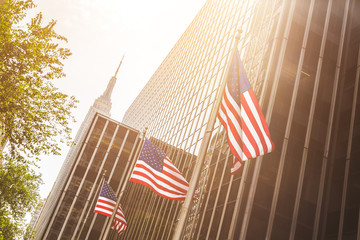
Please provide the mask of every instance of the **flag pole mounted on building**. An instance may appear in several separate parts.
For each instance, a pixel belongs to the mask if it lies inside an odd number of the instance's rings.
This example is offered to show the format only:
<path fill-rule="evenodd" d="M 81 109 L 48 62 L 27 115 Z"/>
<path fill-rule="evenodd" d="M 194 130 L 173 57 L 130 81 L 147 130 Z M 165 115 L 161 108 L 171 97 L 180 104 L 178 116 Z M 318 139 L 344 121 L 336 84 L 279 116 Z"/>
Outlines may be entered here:
<path fill-rule="evenodd" d="M 206 128 L 199 152 L 194 170 L 190 181 L 187 195 L 185 200 L 181 207 L 179 214 L 179 218 L 176 226 L 174 234 L 172 240 L 180 240 L 182 233 L 187 217 L 191 202 L 193 199 L 196 187 L 200 174 L 211 137 L 218 113 L 220 106 L 222 97 L 230 70 L 230 65 L 228 63 L 225 77 L 223 82 L 220 87 L 217 97 L 213 106 L 211 114 L 208 122 Z M 238 43 L 240 38 L 241 30 L 239 30 L 235 37 L 235 41 L 230 57 L 230 64 L 237 50 Z"/>
<path fill-rule="evenodd" d="M 107 239 L 108 236 L 110 231 L 111 225 L 114 221 L 116 214 L 114 211 L 113 214 L 112 214 L 105 230 L 105 232 L 102 238 L 103 239 Z M 118 209 L 120 205 L 120 201 L 127 184 L 128 181 L 124 181 L 124 182 L 120 191 L 120 193 L 116 203 L 115 209 Z M 133 159 L 135 159 L 138 157 L 138 153 L 142 148 L 143 144 L 140 140 L 139 147 L 137 150 L 137 152 L 135 155 Z M 149 127 L 145 127 L 145 131 L 144 129 L 143 134 L 142 138 L 144 143 L 146 133 L 148 128 Z M 126 180 L 130 178 L 131 171 L 127 171 L 127 175 L 125 179 Z"/>
<path fill-rule="evenodd" d="M 78 236 L 76 239 L 77 240 L 79 240 L 81 236 L 83 230 L 89 215 L 92 210 L 91 206 L 92 207 L 93 206 L 96 199 L 96 196 L 98 196 L 101 188 L 105 180 L 105 176 L 107 171 L 105 170 L 104 169 L 102 177 L 98 184 L 97 188 L 95 192 L 94 197 L 91 198 L 93 199 L 86 214 L 86 216 L 83 222 L 79 231 Z"/>

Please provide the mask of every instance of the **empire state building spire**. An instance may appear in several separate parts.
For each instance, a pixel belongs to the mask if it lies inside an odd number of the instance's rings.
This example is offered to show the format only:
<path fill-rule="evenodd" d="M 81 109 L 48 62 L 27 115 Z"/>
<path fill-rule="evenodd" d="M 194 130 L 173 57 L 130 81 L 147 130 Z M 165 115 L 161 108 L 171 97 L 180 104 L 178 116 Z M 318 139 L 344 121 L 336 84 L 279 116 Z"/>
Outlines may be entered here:
<path fill-rule="evenodd" d="M 111 99 L 111 95 L 115 85 L 117 79 L 116 77 L 122 63 L 124 56 L 123 56 L 117 69 L 114 75 L 110 80 L 105 91 L 104 92 L 100 97 L 95 100 L 93 107 L 100 112 L 106 115 L 110 116 L 111 104 L 112 106 Z"/>

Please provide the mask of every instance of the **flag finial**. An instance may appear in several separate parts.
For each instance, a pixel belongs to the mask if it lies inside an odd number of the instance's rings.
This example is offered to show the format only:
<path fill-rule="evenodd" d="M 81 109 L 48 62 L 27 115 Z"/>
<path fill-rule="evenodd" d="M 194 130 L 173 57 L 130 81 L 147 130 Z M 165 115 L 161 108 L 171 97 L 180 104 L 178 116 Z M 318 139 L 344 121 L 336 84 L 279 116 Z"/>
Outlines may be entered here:
<path fill-rule="evenodd" d="M 143 137 L 145 137 L 148 130 L 148 127 L 146 126 L 143 131 Z"/>

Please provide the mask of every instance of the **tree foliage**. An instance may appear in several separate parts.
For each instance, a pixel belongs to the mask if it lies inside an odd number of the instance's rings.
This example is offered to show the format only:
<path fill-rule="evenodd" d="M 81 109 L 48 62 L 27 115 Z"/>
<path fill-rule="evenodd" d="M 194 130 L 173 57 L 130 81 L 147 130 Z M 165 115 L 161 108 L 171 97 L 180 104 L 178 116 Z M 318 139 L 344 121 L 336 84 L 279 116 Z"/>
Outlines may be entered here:
<path fill-rule="evenodd" d="M 0 146 L 7 142 L 6 149 L 0 153 L 0 239 L 18 239 L 23 229 L 23 219 L 25 214 L 35 207 L 38 200 L 38 189 L 41 179 L 33 170 L 40 155 L 45 154 L 59 154 L 58 141 L 70 144 L 70 130 L 68 123 L 74 119 L 71 115 L 71 109 L 75 107 L 76 102 L 75 98 L 60 92 L 53 84 L 53 80 L 64 77 L 63 66 L 63 61 L 71 55 L 70 50 L 61 45 L 67 42 L 66 38 L 56 33 L 54 29 L 56 22 L 53 20 L 43 25 L 43 18 L 41 12 L 33 18 L 28 18 L 29 10 L 35 7 L 33 0 L 0 0 Z"/>
<path fill-rule="evenodd" d="M 74 107 L 76 102 L 74 98 L 62 93 L 55 88 L 52 82 L 53 79 L 64 77 L 63 66 L 63 61 L 71 55 L 69 49 L 61 47 L 60 43 L 67 42 L 66 38 L 56 33 L 54 29 L 56 22 L 53 20 L 42 27 L 42 14 L 40 13 L 28 23 L 24 23 L 27 10 L 33 8 L 34 4 L 32 0 L 17 1 L 13 0 L 4 0 L 0 6 L 0 115 L 0 119 L 5 137 L 1 141 L 7 141 L 12 153 L 24 153 L 28 156 L 37 156 L 41 154 L 59 154 L 58 136 L 62 136 L 61 140 L 70 143 L 70 130 L 68 126 L 70 118 L 70 110 Z"/>
<path fill-rule="evenodd" d="M 21 235 L 25 225 L 24 218 L 26 213 L 31 211 L 38 201 L 38 190 L 41 180 L 39 175 L 33 170 L 29 169 L 27 164 L 22 161 L 22 156 L 18 156 L 14 160 L 14 157 L 7 154 L 3 154 L 2 168 L 0 170 L 0 239 L 14 239 Z"/>

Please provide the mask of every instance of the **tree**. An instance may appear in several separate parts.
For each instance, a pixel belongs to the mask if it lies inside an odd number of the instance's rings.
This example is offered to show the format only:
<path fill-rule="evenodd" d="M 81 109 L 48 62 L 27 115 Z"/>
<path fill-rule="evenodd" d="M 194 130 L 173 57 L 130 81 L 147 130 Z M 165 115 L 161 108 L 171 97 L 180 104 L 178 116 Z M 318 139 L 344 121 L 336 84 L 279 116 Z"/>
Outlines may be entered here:
<path fill-rule="evenodd" d="M 38 191 L 39 185 L 41 181 L 40 176 L 33 170 L 28 168 L 28 164 L 23 163 L 22 159 L 14 159 L 14 157 L 7 154 L 3 154 L 3 162 L 2 167 L 0 170 L 0 239 L 14 239 L 21 235 L 25 226 L 24 218 L 26 213 L 29 212 L 37 205 L 39 196 Z M 20 155 L 16 157 L 22 158 Z"/>
<path fill-rule="evenodd" d="M 24 27 L 22 23 L 26 16 L 26 11 L 34 7 L 33 0 L 16 1 L 12 0 L 3 0 L 0 9 L 0 114 L 4 135 L 3 142 L 8 141 L 10 152 L 24 153 L 28 156 L 37 156 L 41 154 L 59 154 L 58 135 L 62 136 L 61 140 L 69 143 L 70 137 L 70 129 L 68 125 L 71 114 L 70 110 L 74 107 L 76 102 L 74 98 L 60 92 L 53 86 L 52 79 L 64 77 L 62 61 L 71 55 L 70 50 L 60 46 L 60 42 L 67 42 L 66 38 L 56 33 L 54 29 L 56 22 L 53 20 L 45 26 L 41 26 L 42 14 L 40 13 Z"/>
<path fill-rule="evenodd" d="M 74 97 L 61 93 L 53 84 L 53 80 L 64 77 L 63 66 L 63 61 L 71 55 L 70 50 L 61 46 L 67 39 L 55 32 L 54 27 L 57 22 L 53 20 L 46 24 L 42 25 L 42 13 L 37 14 L 30 22 L 26 23 L 28 11 L 36 6 L 32 0 L 0 0 L 0 142 L 0 146 L 7 142 L 6 149 L 0 155 L 0 240 L 18 238 L 21 227 L 21 219 L 25 213 L 34 207 L 37 201 L 40 178 L 32 169 L 36 164 L 41 154 L 59 154 L 58 141 L 71 144 L 69 121 L 73 120 L 71 112 L 77 102 Z"/>

